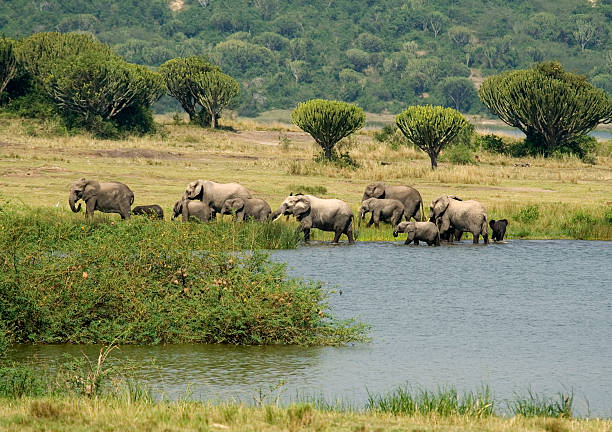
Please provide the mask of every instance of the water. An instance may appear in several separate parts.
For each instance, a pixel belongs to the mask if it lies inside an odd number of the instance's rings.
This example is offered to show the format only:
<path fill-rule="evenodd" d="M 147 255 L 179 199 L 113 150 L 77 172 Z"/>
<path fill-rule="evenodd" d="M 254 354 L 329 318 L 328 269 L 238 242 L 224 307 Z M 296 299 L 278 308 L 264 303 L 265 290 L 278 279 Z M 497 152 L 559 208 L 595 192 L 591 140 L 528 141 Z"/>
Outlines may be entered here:
<path fill-rule="evenodd" d="M 325 285 L 336 290 L 329 300 L 337 317 L 355 317 L 373 326 L 372 343 L 341 347 L 247 347 L 179 345 L 152 347 L 122 347 L 118 355 L 138 360 L 155 359 L 155 366 L 147 366 L 139 373 L 166 398 L 186 396 L 218 400 L 237 399 L 248 402 L 282 382 L 281 391 L 272 392 L 271 398 L 280 393 L 286 401 L 298 394 L 340 398 L 361 406 L 369 393 L 382 393 L 406 383 L 434 389 L 442 385 L 454 385 L 460 390 L 473 390 L 488 383 L 497 399 L 511 398 L 515 392 L 525 395 L 528 389 L 547 396 L 574 391 L 577 411 L 582 415 L 612 416 L 612 273 L 612 245 L 608 242 L 566 241 L 510 241 L 506 244 L 485 246 L 465 243 L 439 247 L 405 246 L 400 243 L 358 243 L 353 246 L 322 243 L 293 250 L 273 252 L 274 259 L 287 262 L 292 275 L 327 281 Z M 83 347 L 57 345 L 51 346 L 20 347 L 13 357 L 20 358 L 33 355 L 54 358 L 65 352 L 79 353 Z M 87 354 L 96 354 L 96 347 L 84 347 Z"/>
<path fill-rule="evenodd" d="M 477 128 L 480 133 L 507 135 L 511 136 L 514 138 L 524 138 L 525 134 L 521 131 L 519 129 L 508 126 L 500 126 L 492 125 L 486 124 L 488 125 L 477 125 Z M 612 132 L 608 130 L 600 129 L 595 129 L 587 134 L 591 136 L 597 139 L 597 140 L 604 141 L 612 139 Z"/>

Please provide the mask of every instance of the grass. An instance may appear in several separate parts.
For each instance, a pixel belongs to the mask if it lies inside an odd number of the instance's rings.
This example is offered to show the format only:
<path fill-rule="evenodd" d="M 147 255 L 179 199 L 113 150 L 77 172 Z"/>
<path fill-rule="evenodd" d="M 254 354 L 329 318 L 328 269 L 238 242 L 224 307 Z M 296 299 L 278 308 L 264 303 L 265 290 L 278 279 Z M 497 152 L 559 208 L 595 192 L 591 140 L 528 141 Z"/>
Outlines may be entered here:
<path fill-rule="evenodd" d="M 122 181 L 135 192 L 135 205 L 158 203 L 169 213 L 175 201 L 181 197 L 187 183 L 199 178 L 225 182 L 239 182 L 276 208 L 295 186 L 329 198 L 336 197 L 347 201 L 356 213 L 365 185 L 374 181 L 413 185 L 422 193 L 426 212 L 430 201 L 443 194 L 454 194 L 466 199 L 477 199 L 486 206 L 490 219 L 509 219 L 508 238 L 576 238 L 610 240 L 612 236 L 609 220 L 610 198 L 612 194 L 612 158 L 605 152 L 596 157 L 596 165 L 587 164 L 574 157 L 514 159 L 506 156 L 479 151 L 475 152 L 476 164 L 458 165 L 443 161 L 435 172 L 430 169 L 428 157 L 419 150 L 409 147 L 394 150 L 373 139 L 374 131 L 364 130 L 353 138 L 350 156 L 359 163 L 359 168 L 339 168 L 333 165 L 315 163 L 313 159 L 319 150 L 310 137 L 293 126 L 271 126 L 250 120 L 223 120 L 237 131 L 212 131 L 185 124 L 176 125 L 168 118 L 157 135 L 131 138 L 119 141 L 98 140 L 84 135 L 63 135 L 54 124 L 40 121 L 2 117 L 0 131 L 0 205 L 26 203 L 32 206 L 66 208 L 69 183 L 80 177 Z M 539 207 L 538 221 L 520 222 L 512 217 L 515 213 L 528 206 Z M 362 231 L 361 240 L 389 240 L 391 231 Z M 516 167 L 519 162 L 529 163 L 531 167 Z M 282 146 L 284 139 L 291 145 Z"/>
<path fill-rule="evenodd" d="M 3 325 L 3 337 L 13 342 L 44 343 L 108 343 L 112 341 L 124 344 L 194 343 L 334 345 L 366 339 L 363 325 L 333 320 L 326 302 L 327 293 L 319 285 L 288 277 L 284 265 L 273 262 L 262 252 L 241 252 L 246 249 L 295 247 L 299 240 L 294 228 L 284 224 L 269 224 L 220 222 L 209 224 L 151 221 L 145 217 L 135 217 L 120 224 L 105 216 L 89 221 L 60 209 L 24 209 L 4 208 L 0 213 L 0 248 L 3 252 L 0 262 L 0 321 Z"/>

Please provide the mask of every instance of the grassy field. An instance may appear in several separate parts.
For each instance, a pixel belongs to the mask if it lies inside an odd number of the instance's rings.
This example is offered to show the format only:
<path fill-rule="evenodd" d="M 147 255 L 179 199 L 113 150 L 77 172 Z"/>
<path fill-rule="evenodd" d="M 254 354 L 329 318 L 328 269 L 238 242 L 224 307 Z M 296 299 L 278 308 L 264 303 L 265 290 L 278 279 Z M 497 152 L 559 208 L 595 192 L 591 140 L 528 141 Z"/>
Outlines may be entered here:
<path fill-rule="evenodd" d="M 605 432 L 612 431 L 612 422 L 598 419 L 584 420 L 518 416 L 509 418 L 495 416 L 477 417 L 457 415 L 443 416 L 432 414 L 397 415 L 386 413 L 341 412 L 318 409 L 309 404 L 298 404 L 286 407 L 271 406 L 251 407 L 238 404 L 213 404 L 193 402 L 155 403 L 116 399 L 58 398 L 26 398 L 2 400 L 0 404 L 0 431 L 39 431 L 43 430 L 66 431 L 131 430 L 162 431 L 300 431 L 304 430 L 321 431 L 400 431 L 423 432 L 428 431 L 461 432 L 465 431 L 518 432 L 557 432 L 582 431 Z"/>
<path fill-rule="evenodd" d="M 351 156 L 362 166 L 357 169 L 343 168 L 312 162 L 318 150 L 310 136 L 287 124 L 271 122 L 264 124 L 248 120 L 224 120 L 223 124 L 233 130 L 213 131 L 175 122 L 168 116 L 158 118 L 163 124 L 158 134 L 117 141 L 98 140 L 85 135 L 69 135 L 54 123 L 0 117 L 0 202 L 25 203 L 31 206 L 56 206 L 67 210 L 68 186 L 79 177 L 123 181 L 135 192 L 135 205 L 158 203 L 169 213 L 173 204 L 182 194 L 187 183 L 196 179 L 208 179 L 220 182 L 239 182 L 251 190 L 255 196 L 266 199 L 274 210 L 290 192 L 310 192 L 325 197 L 344 198 L 356 212 L 366 184 L 375 181 L 413 185 L 421 192 L 426 209 L 433 199 L 443 194 L 454 194 L 466 199 L 477 199 L 485 205 L 490 219 L 509 219 L 508 238 L 567 238 L 612 240 L 612 159 L 607 150 L 600 152 L 595 165 L 586 164 L 573 157 L 557 159 L 529 158 L 515 159 L 485 152 L 477 152 L 477 165 L 456 165 L 442 161 L 437 171 L 430 170 L 428 156 L 412 147 L 395 151 L 373 139 L 374 130 L 366 130 L 349 139 Z M 386 226 L 379 229 L 361 229 L 359 240 L 392 240 L 391 229 Z M 331 239 L 329 234 L 314 233 L 315 239 Z M 519 163 L 530 163 L 529 167 L 514 166 Z"/>

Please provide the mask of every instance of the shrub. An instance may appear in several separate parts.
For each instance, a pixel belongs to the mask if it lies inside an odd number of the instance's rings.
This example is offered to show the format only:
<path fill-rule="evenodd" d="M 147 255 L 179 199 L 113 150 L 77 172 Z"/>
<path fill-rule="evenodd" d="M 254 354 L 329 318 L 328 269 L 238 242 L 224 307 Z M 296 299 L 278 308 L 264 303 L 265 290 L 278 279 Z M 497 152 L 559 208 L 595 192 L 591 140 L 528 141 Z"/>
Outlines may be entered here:
<path fill-rule="evenodd" d="M 113 341 L 124 344 L 194 343 L 265 344 L 336 344 L 363 339 L 363 327 L 328 318 L 326 295 L 320 284 L 289 278 L 283 264 L 271 262 L 262 252 L 237 253 L 232 251 L 244 249 L 296 247 L 300 234 L 291 226 L 275 223 L 235 223 L 186 224 L 151 221 L 145 218 L 135 218 L 115 224 L 103 217 L 86 222 L 80 217 L 57 210 L 5 210 L 0 213 L 0 247 L 4 252 L 0 261 L 0 322 L 12 330 L 16 342 L 60 343 L 107 343 Z"/>
<path fill-rule="evenodd" d="M 476 138 L 475 142 L 476 146 L 492 153 L 497 153 L 502 154 L 506 153 L 506 147 L 504 141 L 500 137 L 493 134 L 487 134 L 485 135 L 480 135 Z"/>
<path fill-rule="evenodd" d="M 515 219 L 523 223 L 533 223 L 538 220 L 540 216 L 539 211 L 539 207 L 536 205 L 530 205 L 523 208 L 518 211 L 515 215 Z"/>
<path fill-rule="evenodd" d="M 472 150 L 469 147 L 461 144 L 450 147 L 443 153 L 444 159 L 454 164 L 466 165 L 475 163 Z"/>

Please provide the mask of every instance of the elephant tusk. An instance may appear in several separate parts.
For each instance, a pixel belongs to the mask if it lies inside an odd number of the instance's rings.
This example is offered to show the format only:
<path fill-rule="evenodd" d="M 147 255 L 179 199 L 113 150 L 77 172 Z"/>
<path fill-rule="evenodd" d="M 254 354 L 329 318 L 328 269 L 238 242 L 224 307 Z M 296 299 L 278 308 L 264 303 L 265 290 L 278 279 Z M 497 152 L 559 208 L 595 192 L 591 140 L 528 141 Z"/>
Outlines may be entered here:
<path fill-rule="evenodd" d="M 280 218 L 281 218 L 283 214 L 281 214 L 283 213 L 279 214 L 276 218 L 271 221 L 274 222 Z"/>

